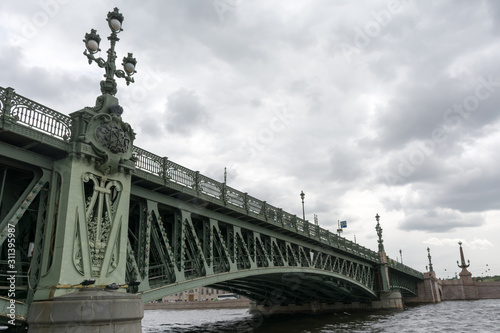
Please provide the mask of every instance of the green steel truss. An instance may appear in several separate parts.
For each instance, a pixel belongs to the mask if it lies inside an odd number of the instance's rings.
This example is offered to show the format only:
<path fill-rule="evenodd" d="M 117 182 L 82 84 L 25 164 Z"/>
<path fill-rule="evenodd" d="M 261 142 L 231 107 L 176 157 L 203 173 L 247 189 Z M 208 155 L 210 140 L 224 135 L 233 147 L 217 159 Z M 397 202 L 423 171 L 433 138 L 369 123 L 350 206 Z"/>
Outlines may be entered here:
<path fill-rule="evenodd" d="M 212 285 L 218 288 L 233 291 L 261 302 L 268 301 L 276 291 L 289 303 L 317 300 L 327 302 L 370 299 L 376 297 L 375 263 L 344 253 L 340 253 L 319 243 L 314 244 L 277 230 L 270 230 L 258 221 L 245 221 L 211 210 L 204 204 L 190 203 L 138 187 L 133 187 L 129 225 L 129 253 L 127 267 L 127 281 L 142 281 L 137 290 L 142 292 L 144 301 L 150 301 L 197 286 Z"/>
<path fill-rule="evenodd" d="M 413 275 L 409 274 L 401 274 L 407 270 L 407 266 L 399 262 L 395 261 L 391 259 L 388 259 L 389 276 L 390 286 L 392 290 L 399 290 L 403 295 L 410 296 L 417 296 L 418 293 L 416 281 Z"/>
<path fill-rule="evenodd" d="M 285 211 L 182 166 L 137 147 L 132 147 L 137 166 L 132 178 L 128 228 L 128 237 L 125 282 L 140 281 L 138 286 L 128 286 L 128 292 L 141 292 L 145 302 L 199 286 L 211 286 L 248 296 L 262 303 L 299 303 L 314 300 L 324 302 L 362 300 L 373 299 L 380 288 L 377 273 L 381 264 L 378 253 L 348 240 Z M 15 227 L 15 263 L 17 313 L 21 319 L 27 312 L 41 278 L 47 275 L 53 264 L 53 254 L 58 242 L 58 206 L 71 194 L 63 192 L 63 177 L 54 167 L 55 162 L 67 157 L 71 150 L 72 122 L 70 117 L 16 94 L 12 88 L 0 88 L 0 278 L 0 306 L 6 311 L 9 285 L 5 279 L 13 269 L 8 266 L 8 250 L 9 228 Z M 417 283 L 423 280 L 423 274 L 403 264 L 388 261 L 391 288 L 415 294 Z M 83 281 L 71 281 L 75 286 Z M 86 183 L 100 182 L 96 179 Z"/>

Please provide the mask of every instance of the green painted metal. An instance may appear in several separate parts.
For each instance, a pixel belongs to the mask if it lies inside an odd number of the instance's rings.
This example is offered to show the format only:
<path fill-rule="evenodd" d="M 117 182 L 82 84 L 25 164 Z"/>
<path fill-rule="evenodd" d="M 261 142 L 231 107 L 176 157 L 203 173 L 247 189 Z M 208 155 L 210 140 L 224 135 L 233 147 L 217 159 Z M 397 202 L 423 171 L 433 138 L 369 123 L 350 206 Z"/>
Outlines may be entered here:
<path fill-rule="evenodd" d="M 243 221 L 209 209 L 174 198 L 136 187 L 132 191 L 132 206 L 141 207 L 148 206 L 147 216 L 154 216 L 149 231 L 152 238 L 149 251 L 149 273 L 142 275 L 148 277 L 149 281 L 141 283 L 139 290 L 143 295 L 145 301 L 160 298 L 182 287 L 190 288 L 189 281 L 198 281 L 199 285 L 220 283 L 233 273 L 243 272 L 247 276 L 271 274 L 276 268 L 282 268 L 289 273 L 302 273 L 312 268 L 317 275 L 342 277 L 353 285 L 372 291 L 376 290 L 374 263 L 354 256 L 335 252 L 332 248 L 309 243 L 256 224 L 252 221 Z M 182 251 L 176 253 L 170 249 L 170 244 L 177 238 L 182 240 Z M 136 218 L 130 218 L 129 230 L 137 230 L 141 220 Z M 141 252 L 139 248 L 129 251 L 129 256 Z M 129 276 L 127 280 L 132 280 L 134 276 Z M 176 237 L 175 229 L 180 233 Z M 179 260 L 183 264 L 175 265 Z"/>
<path fill-rule="evenodd" d="M 44 176 L 36 185 L 27 186 L 23 197 L 18 198 L 18 203 L 12 206 L 14 211 L 4 217 L 0 229 L 4 231 L 3 241 L 13 225 L 22 218 L 41 188 L 49 184 L 50 192 L 39 199 L 35 239 L 31 239 L 33 247 L 29 280 L 30 288 L 26 297 L 27 301 L 50 298 L 73 290 L 67 286 L 78 284 L 85 279 L 94 278 L 101 284 L 116 283 L 125 284 L 125 269 L 127 257 L 126 245 L 130 186 L 130 173 L 134 168 L 132 145 L 134 134 L 129 125 L 121 121 L 121 110 L 116 99 L 108 95 L 100 96 L 94 108 L 86 108 L 71 115 L 71 119 L 52 110 L 45 108 L 6 89 L 2 95 L 10 101 L 2 101 L 3 118 L 10 121 L 2 123 L 5 133 L 12 133 L 2 141 L 26 137 L 32 141 L 51 146 L 52 140 L 39 140 L 48 136 L 68 143 L 63 153 L 58 152 L 63 146 L 55 145 L 56 152 L 51 156 L 40 156 L 34 151 L 14 149 L 8 145 L 6 150 L 17 163 L 25 163 L 42 167 Z M 20 230 L 16 235 L 16 239 L 21 237 L 24 231 Z M 23 126 L 25 131 L 12 130 Z M 34 135 L 26 135 L 26 128 Z M 6 111 L 12 117 L 5 117 Z M 29 148 L 37 144 L 28 144 Z M 21 258 L 15 262 L 22 262 Z"/>
<path fill-rule="evenodd" d="M 314 268 L 298 267 L 263 267 L 252 270 L 245 270 L 233 272 L 225 272 L 202 278 L 191 279 L 173 284 L 155 287 L 142 294 L 143 301 L 148 302 L 160 298 L 165 295 L 172 294 L 202 286 L 207 286 L 240 293 L 249 296 L 259 302 L 276 301 L 273 297 L 273 293 L 282 293 L 296 292 L 300 289 L 309 295 L 313 292 L 318 292 L 323 283 L 332 283 L 331 290 L 335 289 L 337 295 L 343 294 L 342 298 L 330 299 L 329 302 L 342 301 L 376 300 L 377 292 L 339 273 L 322 271 Z M 267 295 L 263 298 L 259 298 L 258 294 Z"/>
<path fill-rule="evenodd" d="M 380 289 L 385 292 L 388 292 L 391 288 L 389 275 L 388 260 L 383 244 L 382 233 L 383 230 L 380 224 L 380 217 L 377 213 L 375 217 L 377 223 L 375 228 L 378 236 L 378 248 L 379 252 L 378 253 L 380 260 L 379 271 L 379 275 L 381 279 L 381 284 Z"/>
<path fill-rule="evenodd" d="M 12 88 L 0 88 L 0 149 L 0 204 L 11 209 L 7 212 L 0 212 L 0 230 L 8 231 L 8 224 L 17 220 L 16 246 L 24 250 L 16 254 L 19 295 L 27 306 L 34 300 L 51 298 L 81 288 L 80 283 L 86 279 L 97 279 L 96 285 L 105 285 L 113 282 L 124 286 L 123 291 L 142 293 L 144 301 L 154 300 L 166 295 L 206 285 L 247 295 L 261 303 L 326 302 L 374 299 L 381 288 L 377 274 L 381 266 L 388 270 L 388 280 L 382 283 L 407 293 L 416 293 L 416 284 L 423 279 L 422 273 L 389 259 L 383 264 L 379 254 L 267 203 L 173 162 L 132 145 L 134 134 L 130 126 L 121 120 L 121 109 L 113 96 L 105 93 L 97 99 L 96 106 L 82 109 L 69 117 L 16 94 Z M 10 172 L 25 175 L 26 180 L 15 185 L 9 177 Z M 10 189 L 14 186 L 20 187 L 16 197 Z M 0 257 L 0 268 L 7 264 L 4 257 Z M 380 227 L 379 246 L 383 249 Z M 27 255 L 30 245 L 34 251 Z"/>
<path fill-rule="evenodd" d="M 98 66 L 105 69 L 105 80 L 101 81 L 101 91 L 103 95 L 109 94 L 111 95 L 115 95 L 117 91 L 117 84 L 115 80 L 115 76 L 119 78 L 124 78 L 127 85 L 134 82 L 132 75 L 136 73 L 135 68 L 137 62 L 132 53 L 128 53 L 128 56 L 123 58 L 123 63 L 122 63 L 124 70 L 117 70 L 115 62 L 117 57 L 115 50 L 116 42 L 120 40 L 117 35 L 122 30 L 122 24 L 124 20 L 123 15 L 119 12 L 118 8 L 114 8 L 114 12 L 108 12 L 107 19 L 111 34 L 108 38 L 111 44 L 107 52 L 107 60 L 102 59 L 101 57 L 95 59 L 94 54 L 100 51 L 99 46 L 101 39 L 95 29 L 91 29 L 91 33 L 86 33 L 84 41 L 86 48 L 83 54 L 87 57 L 89 64 L 96 62 Z"/>
<path fill-rule="evenodd" d="M 417 286 L 414 279 L 407 275 L 401 274 L 397 271 L 390 269 L 389 272 L 389 278 L 391 290 L 399 290 L 403 295 L 410 296 L 417 296 L 418 293 Z"/>
<path fill-rule="evenodd" d="M 26 190 L 24 195 L 20 197 L 21 202 L 14 206 L 18 208 L 14 211 L 13 210 L 9 213 L 7 218 L 4 218 L 0 225 L 0 246 L 3 245 L 4 241 L 13 234 L 11 233 L 16 231 L 16 226 L 30 206 L 31 204 L 45 184 L 48 179 L 39 179 L 35 184 L 34 180 Z"/>
<path fill-rule="evenodd" d="M 29 273 L 28 276 L 28 292 L 26 300 L 26 304 L 31 304 L 34 298 L 35 291 L 38 286 L 41 275 L 41 265 L 43 253 L 43 243 L 45 236 L 45 230 L 47 223 L 46 219 L 51 215 L 48 214 L 49 192 L 48 185 L 50 180 L 48 171 L 45 171 L 47 181 L 44 186 L 46 186 L 40 191 L 39 198 L 39 203 L 37 213 L 37 221 L 35 231 L 35 236 L 33 244 L 33 249 Z"/>
<path fill-rule="evenodd" d="M 70 136 L 71 119 L 67 116 L 44 106 L 18 94 L 14 93 L 14 88 L 0 88 L 1 108 L 2 112 L 1 119 L 2 119 L 1 126 L 2 130 L 7 130 L 31 136 L 35 139 L 39 140 L 44 136 L 38 136 L 32 131 L 26 131 L 27 127 L 37 130 L 50 136 L 64 141 L 68 140 Z M 65 147 L 65 144 L 58 144 L 61 140 L 51 140 L 45 137 L 44 140 L 50 140 L 50 144 L 55 145 L 56 148 Z M 21 124 L 26 125 L 21 128 L 17 128 L 16 124 Z"/>
<path fill-rule="evenodd" d="M 24 320 L 39 277 L 39 257 L 34 247 L 36 234 L 35 230 L 44 219 L 46 215 L 46 199 L 48 190 L 46 185 L 50 178 L 50 173 L 18 161 L 11 161 L 0 155 L 0 162 L 1 186 L 4 190 L 0 193 L 0 225 L 3 229 L 5 236 L 2 240 L 0 263 L 0 298 L 2 297 L 2 309 L 0 313 L 11 316 L 13 310 L 17 319 Z"/>
<path fill-rule="evenodd" d="M 385 250 L 383 244 L 382 234 L 383 230 L 379 223 L 380 219 L 380 217 L 377 213 L 375 217 L 376 218 L 377 224 L 375 228 L 378 236 L 378 251 L 381 252 L 385 252 Z"/>

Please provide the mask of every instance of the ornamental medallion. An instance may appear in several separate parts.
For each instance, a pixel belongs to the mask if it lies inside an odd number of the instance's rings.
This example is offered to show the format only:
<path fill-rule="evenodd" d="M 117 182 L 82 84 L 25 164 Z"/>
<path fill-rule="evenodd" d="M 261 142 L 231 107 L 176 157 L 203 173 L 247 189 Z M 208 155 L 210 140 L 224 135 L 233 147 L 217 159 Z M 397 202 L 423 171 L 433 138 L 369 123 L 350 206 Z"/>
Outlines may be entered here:
<path fill-rule="evenodd" d="M 103 146 L 109 149 L 113 153 L 125 153 L 128 151 L 130 143 L 130 138 L 128 134 L 120 127 L 110 122 L 103 122 L 96 129 L 95 135 L 98 142 Z"/>

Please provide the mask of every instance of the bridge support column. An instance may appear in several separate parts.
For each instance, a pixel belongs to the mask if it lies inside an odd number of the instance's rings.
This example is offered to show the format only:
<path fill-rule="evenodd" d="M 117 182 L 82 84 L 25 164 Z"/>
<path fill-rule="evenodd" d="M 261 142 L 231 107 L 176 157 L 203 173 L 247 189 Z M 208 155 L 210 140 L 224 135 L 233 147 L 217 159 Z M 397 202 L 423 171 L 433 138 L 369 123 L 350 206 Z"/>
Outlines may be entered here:
<path fill-rule="evenodd" d="M 432 303 L 441 302 L 442 298 L 441 296 L 439 280 L 436 277 L 435 272 L 432 271 L 424 273 L 424 281 L 417 284 L 417 297 L 411 297 L 405 298 L 405 303 Z"/>
<path fill-rule="evenodd" d="M 72 114 L 72 136 L 70 140 L 72 148 L 67 157 L 53 163 L 55 171 L 61 175 L 60 198 L 54 223 L 53 237 L 47 236 L 43 248 L 41 267 L 41 278 L 35 294 L 35 300 L 46 300 L 79 290 L 83 281 L 94 280 L 94 287 L 102 287 L 113 283 L 124 286 L 132 277 L 126 282 L 127 241 L 131 180 L 131 174 L 135 168 L 135 158 L 132 153 L 134 134 L 130 126 L 122 121 L 121 116 L 122 109 L 115 97 L 109 95 L 98 98 L 101 109 L 85 108 Z"/>
<path fill-rule="evenodd" d="M 124 293 L 130 283 L 140 283 L 140 276 L 126 275 L 129 213 L 131 180 L 131 174 L 135 168 L 135 158 L 132 153 L 134 134 L 130 126 L 121 120 L 122 109 L 116 98 L 110 95 L 99 96 L 96 108 L 85 108 L 72 114 L 72 127 L 71 147 L 68 156 L 54 163 L 54 168 L 61 178 L 60 193 L 60 198 L 51 233 L 45 238 L 41 262 L 41 277 L 28 316 L 29 332 L 73 332 L 113 332 L 140 333 L 143 313 L 142 299 L 137 295 Z"/>
<path fill-rule="evenodd" d="M 381 291 L 380 296 L 378 301 L 372 301 L 372 308 L 375 309 L 404 310 L 404 305 L 402 296 L 399 291 Z"/>
<path fill-rule="evenodd" d="M 98 333 L 108 332 L 141 333 L 141 320 L 143 316 L 143 303 L 139 294 L 126 294 L 114 291 L 109 291 L 102 289 L 93 288 L 91 289 L 83 289 L 78 292 L 61 296 L 50 300 L 34 302 L 31 306 L 28 318 L 29 333 L 43 333 L 47 332 L 56 333 L 70 332 L 75 333 Z"/>

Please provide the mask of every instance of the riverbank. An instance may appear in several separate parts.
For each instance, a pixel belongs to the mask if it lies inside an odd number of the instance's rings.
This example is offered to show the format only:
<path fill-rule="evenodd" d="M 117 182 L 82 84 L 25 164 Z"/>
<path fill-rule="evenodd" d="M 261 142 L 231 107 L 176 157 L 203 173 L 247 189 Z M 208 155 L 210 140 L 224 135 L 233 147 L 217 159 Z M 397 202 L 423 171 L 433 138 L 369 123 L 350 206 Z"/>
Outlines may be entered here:
<path fill-rule="evenodd" d="M 249 308 L 250 300 L 246 299 L 237 299 L 233 300 L 207 301 L 198 301 L 174 302 L 148 303 L 144 304 L 144 310 L 169 309 L 173 309 L 177 310 L 184 309 L 217 309 L 232 308 L 236 309 L 241 308 Z"/>

